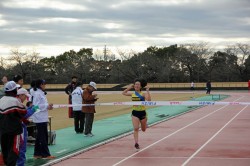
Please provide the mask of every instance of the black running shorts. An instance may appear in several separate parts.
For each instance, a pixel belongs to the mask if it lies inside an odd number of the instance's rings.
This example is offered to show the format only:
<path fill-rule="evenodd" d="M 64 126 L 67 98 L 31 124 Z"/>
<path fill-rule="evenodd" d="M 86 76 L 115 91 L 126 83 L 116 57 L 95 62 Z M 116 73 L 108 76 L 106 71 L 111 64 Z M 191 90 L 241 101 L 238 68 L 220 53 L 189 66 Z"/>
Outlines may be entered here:
<path fill-rule="evenodd" d="M 132 112 L 132 116 L 134 116 L 138 118 L 140 119 L 138 120 L 142 120 L 146 118 L 146 111 L 145 110 L 143 111 L 139 111 L 133 110 Z"/>

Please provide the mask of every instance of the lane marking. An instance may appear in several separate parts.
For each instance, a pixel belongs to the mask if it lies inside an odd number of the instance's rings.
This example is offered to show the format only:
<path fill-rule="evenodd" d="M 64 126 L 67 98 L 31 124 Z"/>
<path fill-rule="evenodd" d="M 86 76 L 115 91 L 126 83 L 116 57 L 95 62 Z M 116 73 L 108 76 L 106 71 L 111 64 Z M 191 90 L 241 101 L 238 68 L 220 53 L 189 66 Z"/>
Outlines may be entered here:
<path fill-rule="evenodd" d="M 224 108 L 228 106 L 229 105 L 224 105 L 224 106 L 212 112 L 197 120 L 183 127 L 168 135 L 159 140 L 148 146 L 135 153 L 134 153 L 131 155 L 116 163 L 111 166 L 116 166 L 127 160 L 131 158 L 137 154 L 139 154 L 139 153 L 144 151 L 160 142 L 166 139 L 167 138 L 168 138 L 183 130 L 188 127 L 202 120 L 211 115 Z M 241 99 L 242 98 L 244 97 L 242 95 L 241 97 L 234 101 L 235 102 Z"/>
<path fill-rule="evenodd" d="M 248 158 L 240 158 L 234 157 L 236 158 L 218 157 L 194 157 L 197 159 L 207 159 L 216 160 L 214 159 L 219 160 L 250 160 L 249 156 Z M 185 159 L 189 157 L 184 157 L 184 156 L 182 157 L 133 157 L 133 159 Z M 104 159 L 119 159 L 124 158 L 124 156 L 122 157 L 72 157 L 72 159 L 77 159 L 75 160 L 80 159 L 78 160 L 85 159 L 101 159 L 99 158 Z"/>
<path fill-rule="evenodd" d="M 62 150 L 55 152 L 59 154 L 64 152 L 68 150 L 69 149 L 62 149 Z"/>
<path fill-rule="evenodd" d="M 181 165 L 184 166 L 197 154 L 212 140 L 219 134 L 220 134 L 221 131 L 226 127 L 227 127 L 227 125 L 233 121 L 240 113 L 245 110 L 248 106 L 245 106 L 244 108 L 240 110 L 240 112 L 239 112 L 231 119 L 218 131 L 204 144 L 192 155 Z"/>

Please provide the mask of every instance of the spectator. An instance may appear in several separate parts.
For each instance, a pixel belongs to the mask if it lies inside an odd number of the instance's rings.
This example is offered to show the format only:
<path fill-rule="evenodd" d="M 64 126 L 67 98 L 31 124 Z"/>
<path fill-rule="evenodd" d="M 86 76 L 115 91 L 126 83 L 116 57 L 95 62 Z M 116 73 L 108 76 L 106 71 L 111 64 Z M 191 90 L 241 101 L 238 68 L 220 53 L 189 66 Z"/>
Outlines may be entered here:
<path fill-rule="evenodd" d="M 8 82 L 8 80 L 7 76 L 3 76 L 2 81 L 4 85 Z"/>
<path fill-rule="evenodd" d="M 194 90 L 195 85 L 194 82 L 191 82 L 191 90 Z"/>
<path fill-rule="evenodd" d="M 72 104 L 76 106 L 73 106 L 74 125 L 75 131 L 78 135 L 79 134 L 83 133 L 84 127 L 85 115 L 86 114 L 82 112 L 82 105 L 81 107 L 82 101 L 82 93 L 83 95 L 82 83 L 81 85 L 78 81 L 78 83 L 76 83 L 76 89 L 73 91 L 71 97 L 72 95 Z"/>
<path fill-rule="evenodd" d="M 2 81 L 4 86 L 1 88 L 0 89 L 0 100 L 4 95 L 5 97 L 5 92 L 4 87 L 5 85 L 8 81 L 7 76 L 3 76 Z M 1 147 L 0 149 L 0 161 L 1 159 Z M 1 130 L 0 132 L 0 143 L 1 141 Z"/>
<path fill-rule="evenodd" d="M 248 89 L 250 93 L 250 79 L 248 82 Z"/>
<path fill-rule="evenodd" d="M 28 138 L 28 141 L 34 141 L 35 139 L 35 133 L 36 127 L 34 126 L 30 127 L 28 127 L 27 130 L 28 136 L 27 140 Z M 33 101 L 32 97 L 34 95 L 32 95 L 34 90 L 33 89 L 35 85 L 36 80 L 33 80 L 31 83 L 31 87 L 28 89 L 30 96 L 27 100 L 32 104 L 32 99 Z M 29 118 L 32 119 L 32 118 L 33 117 Z"/>
<path fill-rule="evenodd" d="M 207 89 L 206 94 L 210 94 L 211 90 L 211 82 L 209 80 L 206 84 L 206 91 Z"/>
<path fill-rule="evenodd" d="M 95 108 L 95 106 L 84 106 L 83 105 L 82 110 L 85 114 L 85 130 L 84 132 L 85 136 L 90 137 L 95 136 L 92 133 L 92 129 L 94 118 L 94 113 L 96 113 Z M 97 90 L 96 83 L 94 82 L 90 82 L 88 86 L 84 89 L 82 99 L 83 97 L 83 104 L 94 104 L 97 99 L 97 94 L 93 94 L 93 92 Z"/>
<path fill-rule="evenodd" d="M 72 76 L 72 78 L 71 82 L 67 85 L 65 89 L 65 93 L 69 96 L 68 99 L 68 103 L 71 104 L 72 104 L 72 97 L 71 95 L 74 90 L 75 90 L 77 81 L 77 77 L 76 76 Z M 72 107 L 69 107 L 68 110 L 68 114 L 69 118 L 73 118 L 73 112 Z"/>
<path fill-rule="evenodd" d="M 33 105 L 37 105 L 40 109 L 40 112 L 37 113 L 32 116 L 32 119 L 33 121 L 36 125 L 37 132 L 35 144 L 34 153 L 34 157 L 35 159 L 39 158 L 50 159 L 54 159 L 55 157 L 56 156 L 51 156 L 48 146 L 48 129 L 47 127 L 49 119 L 48 118 L 48 110 L 52 110 L 53 108 L 53 104 L 49 104 L 47 100 L 46 95 L 45 88 L 46 84 L 45 80 L 39 79 L 38 79 L 35 84 L 34 88 L 32 89 L 34 90 L 32 94 L 33 100 Z"/>
<path fill-rule="evenodd" d="M 15 75 L 13 79 L 13 82 L 14 80 L 17 85 L 18 90 L 19 89 L 22 88 L 24 81 L 23 83 L 23 79 L 22 76 L 18 75 Z"/>
<path fill-rule="evenodd" d="M 0 99 L 0 124 L 1 142 L 1 146 L 3 158 L 5 165 L 10 166 L 15 166 L 17 161 L 19 152 L 20 136 L 22 133 L 22 127 L 21 120 L 27 112 L 25 106 L 21 103 L 20 103 L 16 97 L 17 95 L 17 87 L 15 82 L 14 81 L 10 81 L 5 84 L 4 88 L 6 95 Z"/>
<path fill-rule="evenodd" d="M 17 161 L 17 166 L 24 166 L 25 164 L 26 157 L 25 152 L 26 154 L 27 138 L 27 126 L 25 126 L 29 123 L 28 118 L 32 115 L 38 110 L 38 106 L 32 106 L 32 104 L 31 102 L 27 102 L 26 107 L 27 105 L 26 111 L 27 109 L 27 113 L 22 120 L 23 135 L 22 133 L 21 136 L 21 141 L 19 149 L 19 157 Z M 19 88 L 21 89 L 18 89 L 17 94 L 18 99 L 22 104 L 27 98 L 31 97 L 30 96 L 27 90 L 23 88 Z"/>
<path fill-rule="evenodd" d="M 5 96 L 4 86 L 3 87 L 3 88 L 0 89 L 0 99 L 4 96 Z M 7 76 L 3 76 L 2 80 L 3 84 L 4 85 L 5 85 L 8 81 Z"/>
<path fill-rule="evenodd" d="M 33 80 L 30 84 L 30 88 L 28 90 L 31 96 L 29 99 L 29 101 L 32 101 L 32 96 L 34 95 L 32 95 L 34 91 L 34 87 L 36 86 L 36 80 Z"/>
<path fill-rule="evenodd" d="M 134 145 L 137 150 L 140 149 L 139 142 L 138 144 L 139 126 L 141 126 L 141 131 L 145 132 L 147 127 L 147 115 L 145 106 L 141 105 L 135 105 L 131 108 L 133 109 L 132 114 L 132 120 L 134 131 L 134 137 L 135 145 Z M 122 94 L 126 96 L 130 96 L 132 97 L 132 101 L 151 101 L 151 96 L 149 90 L 149 88 L 146 81 L 141 79 L 136 79 L 134 82 L 134 84 L 125 89 Z M 141 89 L 145 87 L 146 89 L 146 93 L 143 93 Z M 132 89 L 133 87 L 135 91 L 132 93 L 128 91 Z"/>

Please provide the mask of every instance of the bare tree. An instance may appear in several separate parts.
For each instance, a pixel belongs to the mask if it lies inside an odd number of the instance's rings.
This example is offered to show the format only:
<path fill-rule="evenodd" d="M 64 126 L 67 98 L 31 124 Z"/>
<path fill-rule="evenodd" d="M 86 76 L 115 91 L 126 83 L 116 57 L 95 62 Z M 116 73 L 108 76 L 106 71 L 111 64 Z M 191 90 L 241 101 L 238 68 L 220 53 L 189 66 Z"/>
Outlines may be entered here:
<path fill-rule="evenodd" d="M 5 66 L 5 62 L 3 57 L 0 57 L 0 66 L 4 68 Z"/>
<path fill-rule="evenodd" d="M 194 74 L 195 76 L 198 60 L 198 56 L 195 54 L 191 53 L 190 49 L 189 51 L 185 46 L 180 46 L 177 52 L 176 53 L 176 58 L 180 63 L 180 67 L 183 73 L 184 73 L 188 72 L 189 78 L 189 82 L 194 81 Z"/>
<path fill-rule="evenodd" d="M 27 55 L 27 52 L 22 52 L 17 48 L 13 48 L 15 49 L 11 49 L 11 55 L 8 59 L 8 60 L 13 62 L 14 65 L 15 63 L 18 70 L 16 74 L 20 74 L 23 78 L 25 78 L 27 74 L 27 72 L 24 67 L 23 63 L 26 61 L 28 53 Z"/>
<path fill-rule="evenodd" d="M 248 57 L 250 54 L 250 45 L 248 44 L 236 43 L 238 44 L 226 46 L 228 47 L 225 49 L 226 53 L 235 55 L 238 57 L 238 61 L 237 61 L 239 66 L 243 65 L 245 61 Z"/>
<path fill-rule="evenodd" d="M 39 61 L 41 58 L 38 53 L 34 50 L 30 52 L 28 51 L 20 51 L 20 49 L 18 48 L 15 48 L 11 49 L 11 56 L 7 59 L 12 62 L 13 65 L 15 65 L 15 70 L 14 68 L 15 73 L 13 74 L 20 74 L 24 79 L 28 76 L 26 75 L 30 75 L 30 82 L 32 79 L 32 74 L 35 66 Z"/>
<path fill-rule="evenodd" d="M 28 56 L 26 56 L 26 61 L 28 62 L 29 68 L 30 82 L 34 79 L 32 78 L 36 75 L 35 73 L 37 72 L 34 72 L 35 67 L 36 69 L 36 63 L 37 65 L 42 58 L 40 55 L 40 53 L 37 53 L 34 49 L 32 52 L 28 53 Z"/>
<path fill-rule="evenodd" d="M 103 58 L 102 54 L 103 54 L 102 50 L 98 49 L 96 49 L 93 54 L 95 55 L 93 55 L 94 59 L 96 59 L 97 61 L 104 60 L 101 58 Z"/>
<path fill-rule="evenodd" d="M 196 68 L 195 72 L 197 73 L 197 78 L 196 76 L 197 82 L 200 82 L 200 76 L 202 71 L 204 71 L 204 66 L 208 71 L 208 63 L 207 63 L 209 59 L 213 54 L 213 52 L 208 43 L 206 42 L 201 42 L 199 43 L 185 44 L 182 46 L 191 52 L 191 54 L 192 54 L 197 56 L 198 58 L 197 64 L 195 70 Z"/>
<path fill-rule="evenodd" d="M 226 47 L 228 48 L 225 48 L 225 52 L 230 55 L 235 56 L 237 57 L 236 66 L 237 69 L 241 77 L 242 81 L 245 81 L 246 72 L 247 68 L 247 66 L 245 66 L 245 62 L 247 58 L 248 59 L 250 55 L 250 45 L 248 44 L 238 43 L 234 45 L 230 45 Z"/>
<path fill-rule="evenodd" d="M 117 48 L 117 52 L 119 56 L 120 56 L 122 61 L 124 60 L 128 60 L 132 58 L 131 57 L 135 55 L 136 53 L 137 55 L 137 52 L 131 49 L 132 50 L 128 50 Z"/>

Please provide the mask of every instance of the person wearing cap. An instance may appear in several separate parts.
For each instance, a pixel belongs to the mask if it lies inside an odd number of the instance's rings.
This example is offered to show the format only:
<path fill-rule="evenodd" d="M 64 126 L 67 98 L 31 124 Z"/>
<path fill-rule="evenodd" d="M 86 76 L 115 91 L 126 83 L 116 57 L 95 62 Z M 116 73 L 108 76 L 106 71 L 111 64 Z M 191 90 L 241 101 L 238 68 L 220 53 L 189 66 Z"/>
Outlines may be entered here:
<path fill-rule="evenodd" d="M 18 90 L 19 89 L 22 88 L 24 82 L 23 81 L 23 77 L 19 75 L 15 75 L 13 78 L 13 82 L 14 80 L 17 85 Z"/>
<path fill-rule="evenodd" d="M 131 114 L 134 131 L 134 138 L 135 144 L 134 146 L 137 150 L 140 149 L 139 142 L 138 144 L 139 138 L 138 140 L 139 134 L 139 126 L 141 126 L 141 130 L 144 132 L 146 131 L 147 125 L 147 118 L 146 107 L 142 105 L 133 105 L 132 109 L 132 116 Z M 151 96 L 149 90 L 149 86 L 147 86 L 147 84 L 146 80 L 142 79 L 135 79 L 134 84 L 133 84 L 123 91 L 122 94 L 126 96 L 131 96 L 133 102 L 134 101 L 151 101 Z M 146 88 L 146 92 L 142 92 L 142 88 Z M 132 89 L 134 89 L 134 92 L 128 92 Z"/>
<path fill-rule="evenodd" d="M 0 100 L 4 95 L 5 97 L 4 87 L 3 85 L 3 88 L 0 89 Z M 8 81 L 8 80 L 7 76 L 3 76 L 2 81 L 4 86 Z"/>
<path fill-rule="evenodd" d="M 94 119 L 94 113 L 96 113 L 95 108 L 95 106 L 83 106 L 81 111 L 85 113 L 85 128 L 84 135 L 88 137 L 92 137 L 93 136 L 92 132 L 92 128 Z M 97 99 L 97 94 L 93 94 L 93 92 L 97 90 L 96 83 L 91 81 L 88 86 L 84 89 L 82 97 L 83 101 L 83 104 L 94 104 Z"/>
<path fill-rule="evenodd" d="M 78 82 L 76 84 L 76 88 L 72 93 L 72 102 L 73 108 L 74 124 L 74 128 L 76 133 L 79 134 L 83 133 L 84 129 L 85 115 L 86 114 L 82 112 L 82 95 L 83 93 L 82 84 Z"/>
<path fill-rule="evenodd" d="M 17 94 L 17 87 L 15 82 L 13 81 L 8 81 L 4 87 L 5 92 L 6 96 L 2 97 L 0 100 L 0 124 L 1 142 L 1 146 L 3 158 L 5 165 L 11 166 L 15 166 L 17 161 L 19 152 L 20 136 L 23 132 L 22 127 L 21 120 L 27 113 L 27 111 L 24 105 L 16 98 Z"/>
<path fill-rule="evenodd" d="M 71 82 L 67 85 L 65 89 L 65 93 L 69 96 L 68 99 L 68 103 L 71 104 L 72 104 L 72 93 L 76 88 L 77 78 L 76 76 L 72 76 L 72 78 Z M 72 107 L 69 107 L 68 110 L 68 114 L 69 118 L 73 118 L 73 111 Z"/>
<path fill-rule="evenodd" d="M 27 114 L 23 117 L 22 122 L 23 133 L 21 135 L 21 142 L 19 148 L 19 156 L 17 162 L 17 166 L 23 166 L 25 165 L 26 155 L 25 157 L 27 142 L 27 125 L 29 122 L 28 118 L 34 114 L 38 109 L 38 106 L 33 106 L 31 102 L 29 102 L 25 105 L 27 106 L 26 111 L 27 109 Z M 22 103 L 28 98 L 30 98 L 30 95 L 26 89 L 22 88 L 21 88 L 17 90 L 17 96 L 18 100 Z"/>
<path fill-rule="evenodd" d="M 38 80 L 37 79 L 33 88 L 32 99 L 33 105 L 37 105 L 38 106 L 40 111 L 32 116 L 32 120 L 36 125 L 37 132 L 36 136 L 34 152 L 34 158 L 36 159 L 40 158 L 49 159 L 54 159 L 55 157 L 56 156 L 51 156 L 48 146 L 48 128 L 47 128 L 49 120 L 48 115 L 48 110 L 52 110 L 53 108 L 53 104 L 49 104 L 47 100 L 46 95 L 47 93 L 45 92 L 46 84 L 45 80 L 39 79 Z"/>

